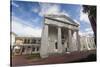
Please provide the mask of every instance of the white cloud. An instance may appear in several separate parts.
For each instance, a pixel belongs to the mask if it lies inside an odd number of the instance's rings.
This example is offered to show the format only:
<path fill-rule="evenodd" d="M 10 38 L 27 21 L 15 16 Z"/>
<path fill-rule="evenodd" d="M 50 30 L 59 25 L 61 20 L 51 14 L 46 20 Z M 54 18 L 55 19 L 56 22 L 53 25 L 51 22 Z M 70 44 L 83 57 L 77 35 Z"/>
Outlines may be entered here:
<path fill-rule="evenodd" d="M 30 20 L 34 23 L 35 23 L 39 22 L 39 18 L 33 18 Z"/>
<path fill-rule="evenodd" d="M 67 13 L 67 12 L 63 10 L 61 13 L 69 17 L 71 16 Z"/>
<path fill-rule="evenodd" d="M 92 31 L 92 28 L 86 28 L 85 31 L 88 31 L 86 32 L 91 31 Z"/>
<path fill-rule="evenodd" d="M 90 23 L 88 16 L 88 14 L 83 12 L 83 8 L 81 6 L 80 13 L 80 21 L 83 21 L 87 23 Z"/>
<path fill-rule="evenodd" d="M 45 14 L 53 14 L 61 12 L 60 11 L 60 6 L 59 5 L 55 5 L 43 3 L 40 3 L 41 10 L 40 14 L 41 16 Z"/>
<path fill-rule="evenodd" d="M 38 13 L 39 12 L 39 8 L 36 8 L 32 9 L 33 12 Z"/>
<path fill-rule="evenodd" d="M 82 36 L 93 36 L 93 33 L 92 28 L 86 28 L 84 32 L 83 31 L 79 31 L 79 34 Z"/>
<path fill-rule="evenodd" d="M 93 34 L 92 28 L 86 28 L 85 31 L 89 34 Z"/>
<path fill-rule="evenodd" d="M 82 36 L 87 36 L 86 32 L 79 31 L 79 35 Z"/>
<path fill-rule="evenodd" d="M 60 6 L 61 5 L 54 4 L 44 3 L 40 3 L 41 10 L 39 14 L 41 16 L 43 16 L 45 14 L 63 14 L 67 16 L 69 16 L 69 14 L 65 11 L 63 9 L 63 12 Z"/>
<path fill-rule="evenodd" d="M 33 27 L 33 28 L 29 26 L 27 26 L 20 23 L 20 22 L 24 22 L 20 19 L 19 20 L 17 19 L 18 21 L 12 20 L 12 31 L 19 35 L 19 36 L 34 36 L 34 37 L 41 37 L 41 32 L 43 31 L 40 28 L 37 27 Z M 25 22 L 25 21 L 24 21 Z"/>

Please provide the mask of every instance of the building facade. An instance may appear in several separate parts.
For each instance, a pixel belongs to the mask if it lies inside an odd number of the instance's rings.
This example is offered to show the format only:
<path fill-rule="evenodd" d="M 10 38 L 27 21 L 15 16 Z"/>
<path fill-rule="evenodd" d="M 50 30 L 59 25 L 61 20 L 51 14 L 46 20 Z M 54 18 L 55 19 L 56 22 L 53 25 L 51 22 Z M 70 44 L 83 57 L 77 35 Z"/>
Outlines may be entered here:
<path fill-rule="evenodd" d="M 17 36 L 15 39 L 15 42 L 13 46 L 13 51 L 14 55 L 28 54 L 37 53 L 39 53 L 40 49 L 41 40 L 40 37 L 24 37 L 26 36 L 22 37 Z"/>
<path fill-rule="evenodd" d="M 45 15 L 44 18 L 44 26 L 42 32 L 42 38 L 41 43 L 40 54 L 42 58 L 48 57 L 48 56 L 53 54 L 56 53 L 60 54 L 68 52 L 77 51 L 81 50 L 80 49 L 80 44 L 78 30 L 79 32 L 79 24 L 75 23 L 73 20 L 68 17 L 64 15 Z M 72 44 L 73 42 L 72 37 L 73 39 L 73 34 L 76 33 L 76 43 L 78 44 Z"/>
<path fill-rule="evenodd" d="M 94 38 L 93 37 L 79 36 L 79 24 L 78 24 L 74 21 L 68 17 L 64 15 L 45 15 L 44 18 L 44 22 L 43 26 L 44 25 L 42 30 L 42 34 L 41 37 L 36 37 L 20 36 L 16 36 L 13 34 L 11 34 L 12 38 L 11 42 L 12 41 L 11 45 L 12 43 L 11 47 L 12 45 L 12 50 L 15 56 L 16 55 L 26 54 L 39 53 L 41 57 L 41 58 L 45 58 L 51 55 L 57 54 L 70 53 L 68 52 L 78 51 L 89 50 L 96 49 L 94 41 Z"/>
<path fill-rule="evenodd" d="M 96 46 L 94 41 L 94 37 L 87 36 L 89 37 L 85 36 L 81 36 L 80 38 L 81 48 L 82 52 L 84 50 L 91 50 L 96 49 Z"/>

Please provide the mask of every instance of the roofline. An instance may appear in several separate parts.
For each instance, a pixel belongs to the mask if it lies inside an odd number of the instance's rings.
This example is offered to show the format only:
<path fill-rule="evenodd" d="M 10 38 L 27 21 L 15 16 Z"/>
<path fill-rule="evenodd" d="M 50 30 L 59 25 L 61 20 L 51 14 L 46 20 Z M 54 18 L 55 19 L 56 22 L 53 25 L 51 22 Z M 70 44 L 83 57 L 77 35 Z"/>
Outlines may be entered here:
<path fill-rule="evenodd" d="M 67 23 L 64 22 L 66 21 L 63 21 L 55 19 L 48 17 L 45 16 L 45 18 L 56 21 L 64 23 L 67 24 L 65 23 L 76 26 L 79 26 L 79 24 L 75 23 L 76 24 L 70 23 L 65 22 Z"/>
<path fill-rule="evenodd" d="M 36 37 L 30 36 L 32 37 L 28 36 L 18 36 L 15 38 L 42 38 L 40 37 Z"/>

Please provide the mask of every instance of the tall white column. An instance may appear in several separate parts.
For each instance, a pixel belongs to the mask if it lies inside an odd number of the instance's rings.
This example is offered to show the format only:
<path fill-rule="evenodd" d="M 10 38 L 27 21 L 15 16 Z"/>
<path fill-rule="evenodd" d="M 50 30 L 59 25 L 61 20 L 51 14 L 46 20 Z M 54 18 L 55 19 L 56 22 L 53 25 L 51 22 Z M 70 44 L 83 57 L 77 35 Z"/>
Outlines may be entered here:
<path fill-rule="evenodd" d="M 61 28 L 59 26 L 58 29 L 58 52 L 61 53 L 62 53 L 63 49 L 62 44 L 61 34 L 62 36 L 61 32 Z"/>
<path fill-rule="evenodd" d="M 70 30 L 68 30 L 68 36 L 69 34 L 68 41 L 68 46 L 69 44 L 68 51 L 71 52 L 72 50 L 72 31 Z"/>
<path fill-rule="evenodd" d="M 40 50 L 40 55 L 43 59 L 44 58 L 48 57 L 48 43 L 49 45 L 48 40 L 48 25 L 45 25 L 42 32 L 41 47 Z"/>
<path fill-rule="evenodd" d="M 89 50 L 90 50 L 89 44 L 90 44 L 87 36 L 86 38 L 86 49 Z"/>
<path fill-rule="evenodd" d="M 77 43 L 76 43 L 78 51 L 82 50 L 81 49 L 80 40 L 79 31 L 76 31 L 76 39 Z"/>

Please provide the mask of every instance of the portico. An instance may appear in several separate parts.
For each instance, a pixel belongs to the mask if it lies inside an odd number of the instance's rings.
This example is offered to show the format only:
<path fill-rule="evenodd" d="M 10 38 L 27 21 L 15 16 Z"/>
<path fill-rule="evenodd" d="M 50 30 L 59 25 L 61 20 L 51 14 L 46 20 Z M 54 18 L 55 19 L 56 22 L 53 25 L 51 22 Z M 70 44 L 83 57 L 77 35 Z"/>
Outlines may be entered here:
<path fill-rule="evenodd" d="M 79 29 L 79 24 L 75 23 L 73 20 L 68 17 L 64 15 L 45 15 L 44 20 L 44 26 L 42 31 L 41 46 L 40 50 L 40 54 L 42 58 L 48 57 L 49 55 L 56 54 L 56 53 L 58 54 L 67 53 L 65 52 L 79 51 L 80 49 L 80 44 L 78 31 Z M 76 33 L 76 40 L 74 44 L 73 42 L 73 34 Z"/>

